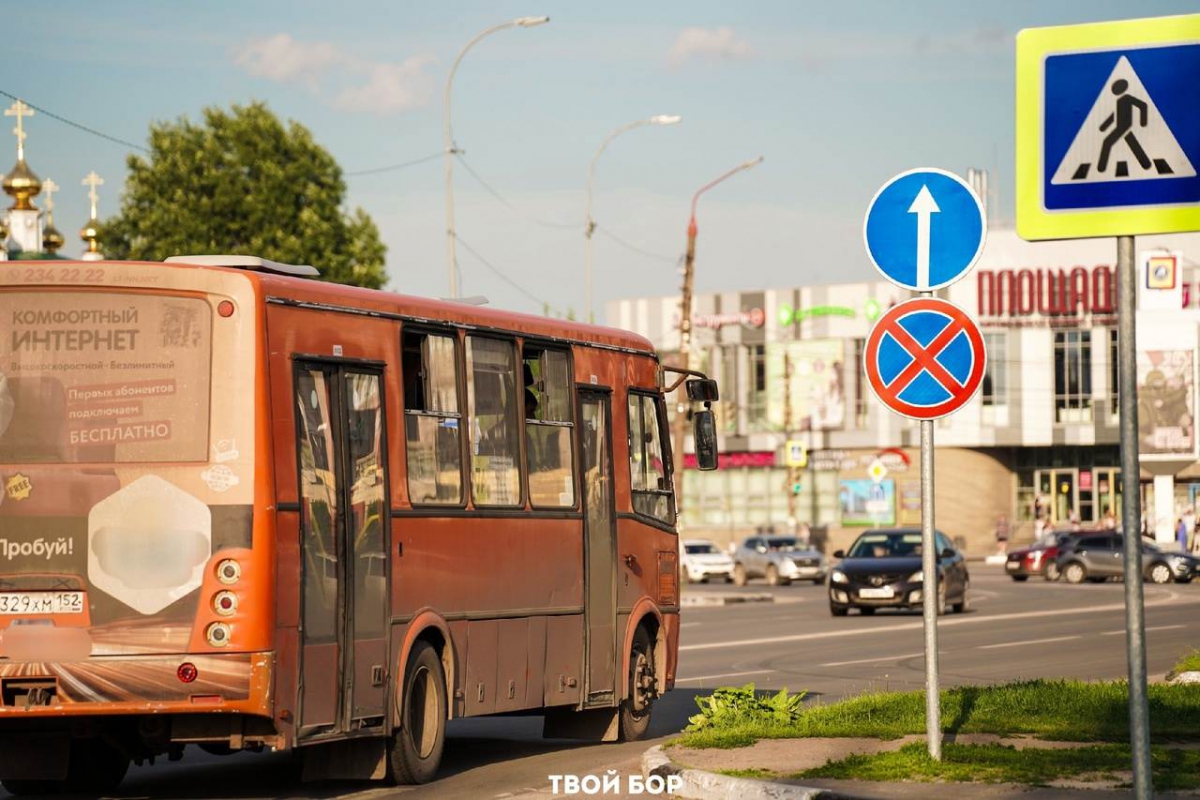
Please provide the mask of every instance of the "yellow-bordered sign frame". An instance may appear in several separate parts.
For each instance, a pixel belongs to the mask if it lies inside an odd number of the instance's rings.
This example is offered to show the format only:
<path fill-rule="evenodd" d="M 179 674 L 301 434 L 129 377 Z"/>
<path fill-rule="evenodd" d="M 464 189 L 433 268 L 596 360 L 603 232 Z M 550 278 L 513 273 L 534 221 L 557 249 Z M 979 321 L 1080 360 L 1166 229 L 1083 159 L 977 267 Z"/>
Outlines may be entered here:
<path fill-rule="evenodd" d="M 1043 201 L 1043 112 L 1044 66 L 1047 57 L 1054 54 L 1200 42 L 1200 14 L 1027 29 L 1020 31 L 1016 38 L 1016 217 L 1018 235 L 1027 240 L 1066 239 L 1200 231 L 1200 204 L 1138 208 L 1112 208 L 1077 211 L 1046 211 Z"/>

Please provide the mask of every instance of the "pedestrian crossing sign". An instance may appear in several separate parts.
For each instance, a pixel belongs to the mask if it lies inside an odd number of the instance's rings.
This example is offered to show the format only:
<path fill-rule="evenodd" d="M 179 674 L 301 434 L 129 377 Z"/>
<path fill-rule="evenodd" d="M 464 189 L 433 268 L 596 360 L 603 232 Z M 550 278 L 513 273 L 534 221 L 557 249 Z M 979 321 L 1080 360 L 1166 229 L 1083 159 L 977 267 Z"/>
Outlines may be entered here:
<path fill-rule="evenodd" d="M 1017 232 L 1027 240 L 1058 239 L 1200 231 L 1200 104 L 1196 100 L 1200 77 L 1200 14 L 1192 15 L 1023 30 L 1017 35 Z"/>

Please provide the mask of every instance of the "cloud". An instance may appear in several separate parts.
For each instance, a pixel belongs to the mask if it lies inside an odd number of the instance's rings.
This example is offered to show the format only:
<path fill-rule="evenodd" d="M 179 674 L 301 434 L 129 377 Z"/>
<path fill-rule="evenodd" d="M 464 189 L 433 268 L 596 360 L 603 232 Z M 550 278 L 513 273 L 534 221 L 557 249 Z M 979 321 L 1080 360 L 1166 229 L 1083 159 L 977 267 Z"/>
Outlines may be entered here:
<path fill-rule="evenodd" d="M 746 40 L 739 37 L 728 27 L 709 29 L 694 27 L 687 27 L 680 32 L 667 57 L 667 62 L 673 67 L 679 67 L 692 58 L 700 58 L 710 61 L 745 59 L 754 56 L 754 50 Z"/>
<path fill-rule="evenodd" d="M 300 42 L 287 33 L 279 33 L 230 48 L 234 63 L 251 75 L 279 83 L 301 85 L 328 104 L 347 111 L 368 112 L 384 115 L 406 112 L 427 105 L 433 93 L 433 78 L 424 70 L 434 59 L 424 55 L 413 56 L 400 63 L 369 61 L 346 52 L 330 42 Z"/>
<path fill-rule="evenodd" d="M 434 88 L 432 78 L 423 70 L 433 60 L 425 56 L 413 56 L 398 64 L 380 63 L 368 65 L 368 79 L 364 85 L 344 87 L 334 98 L 334 106 L 349 111 L 369 111 L 381 115 L 400 113 L 424 106 L 429 102 Z"/>
<path fill-rule="evenodd" d="M 315 89 L 316 81 L 331 69 L 342 63 L 344 59 L 336 47 L 329 43 L 301 43 L 285 32 L 264 38 L 251 41 L 236 51 L 234 60 L 237 65 L 243 67 L 249 74 L 276 82 L 287 83 L 298 82 Z"/>

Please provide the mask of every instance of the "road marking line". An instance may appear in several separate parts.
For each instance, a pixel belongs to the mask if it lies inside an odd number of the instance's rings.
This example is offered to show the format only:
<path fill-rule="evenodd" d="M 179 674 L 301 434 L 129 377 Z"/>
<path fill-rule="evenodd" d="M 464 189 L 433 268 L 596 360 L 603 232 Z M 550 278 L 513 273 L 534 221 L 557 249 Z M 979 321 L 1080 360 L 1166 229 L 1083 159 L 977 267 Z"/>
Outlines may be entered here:
<path fill-rule="evenodd" d="M 738 672 L 715 675 L 704 676 L 685 678 L 677 678 L 676 683 L 696 681 L 712 680 L 749 675 L 773 673 L 775 670 L 757 670 L 753 671 Z"/>
<path fill-rule="evenodd" d="M 877 662 L 899 660 L 923 656 L 924 652 L 901 655 L 883 656 L 856 660 L 826 663 L 818 665 L 820 667 L 834 667 Z"/>
<path fill-rule="evenodd" d="M 1143 629 L 1147 632 L 1185 628 L 1189 626 L 1182 624 L 1178 624 L 1174 625 L 1170 625 L 1147 627 Z M 1116 631 L 1103 632 L 1101 635 L 1109 636 L 1118 635 L 1124 635 L 1127 630 L 1118 630 Z"/>
<path fill-rule="evenodd" d="M 889 632 L 922 629 L 922 622 L 892 625 L 877 625 L 872 627 L 761 638 L 682 645 L 677 649 L 681 652 L 688 651 L 732 648 L 793 642 L 806 642 L 824 639 L 849 637 Z M 1083 608 L 1059 609 L 991 615 L 974 614 L 970 616 L 939 620 L 939 628 L 958 625 L 987 624 L 1009 620 L 1057 617 L 1126 610 L 1124 602 Z M 1169 605 L 1176 607 L 1200 604 L 1200 600 L 1186 600 L 1175 602 L 1172 593 L 1169 599 L 1145 604 L 1146 609 Z"/>
<path fill-rule="evenodd" d="M 1072 635 L 1073 636 L 1055 637 L 1041 639 L 1002 643 L 980 646 L 976 649 L 994 649 L 1019 646 L 1066 641 L 1082 638 L 1080 635 Z"/>
<path fill-rule="evenodd" d="M 701 623 L 697 622 L 685 622 L 680 625 L 681 628 L 693 627 L 701 625 Z"/>

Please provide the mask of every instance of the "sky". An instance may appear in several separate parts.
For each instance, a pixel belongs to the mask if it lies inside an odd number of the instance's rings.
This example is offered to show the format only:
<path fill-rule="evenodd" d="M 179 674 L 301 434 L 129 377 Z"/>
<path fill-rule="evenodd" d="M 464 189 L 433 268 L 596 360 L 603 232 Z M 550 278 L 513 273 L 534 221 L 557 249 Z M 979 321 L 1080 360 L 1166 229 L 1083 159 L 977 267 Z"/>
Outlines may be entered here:
<path fill-rule="evenodd" d="M 443 138 L 443 85 L 458 52 L 478 32 L 518 17 L 549 15 L 549 25 L 502 30 L 480 41 L 464 58 L 454 80 L 451 109 L 455 142 L 463 154 L 453 173 L 461 294 L 486 296 L 494 307 L 583 316 L 587 165 L 607 134 L 627 123 L 662 114 L 681 115 L 680 125 L 639 127 L 614 139 L 597 162 L 593 198 L 596 319 L 603 320 L 606 300 L 677 293 L 691 197 L 699 187 L 746 160 L 762 155 L 764 161 L 706 193 L 697 210 L 696 290 L 700 292 L 847 282 L 875 277 L 862 245 L 862 217 L 873 194 L 891 175 L 922 165 L 964 174 L 971 166 L 991 172 L 991 225 L 1012 225 L 1015 35 L 1021 28 L 1197 12 L 1199 2 L 1082 0 L 988 2 L 715 2 L 711 0 L 589 3 L 542 0 L 359 2 L 154 3 L 107 0 L 102 11 L 84 2 L 28 4 L 6 20 L 6 46 L 0 50 L 0 90 L 114 138 L 144 145 L 151 122 L 200 117 L 203 108 L 262 100 L 279 115 L 303 123 L 348 172 L 347 203 L 372 215 L 387 245 L 388 289 L 424 296 L 448 295 Z M 56 224 L 68 236 L 67 256 L 83 250 L 76 233 L 88 215 L 87 189 L 80 182 L 91 169 L 106 179 L 100 191 L 100 217 L 116 212 L 130 148 L 78 130 L 42 114 L 28 121 L 27 161 L 40 176 L 57 181 Z M 416 161 L 403 169 L 371 171 Z"/>

